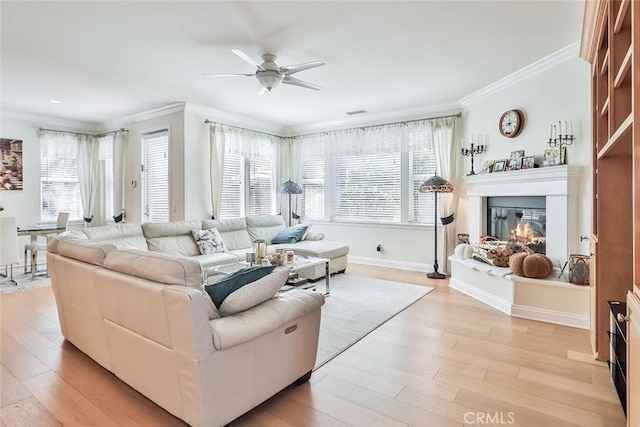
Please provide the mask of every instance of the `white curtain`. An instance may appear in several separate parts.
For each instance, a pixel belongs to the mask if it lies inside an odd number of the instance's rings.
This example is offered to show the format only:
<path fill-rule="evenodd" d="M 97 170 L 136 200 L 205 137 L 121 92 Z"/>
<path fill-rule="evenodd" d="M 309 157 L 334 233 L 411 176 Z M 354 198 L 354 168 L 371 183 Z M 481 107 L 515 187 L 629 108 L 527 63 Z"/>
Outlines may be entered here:
<path fill-rule="evenodd" d="M 121 130 L 98 137 L 99 152 L 98 156 L 102 173 L 100 177 L 99 184 L 101 198 L 100 203 L 96 203 L 97 211 L 100 221 L 113 219 L 116 223 L 124 221 L 125 214 L 124 205 L 125 161 L 125 145 L 126 131 Z M 92 223 L 94 226 L 98 224 L 94 214 L 94 220 Z"/>
<path fill-rule="evenodd" d="M 225 133 L 221 124 L 211 124 L 209 127 L 210 151 L 210 183 L 212 215 L 212 219 L 219 219 L 222 196 L 223 174 L 224 169 L 225 139 Z"/>
<path fill-rule="evenodd" d="M 459 144 L 455 144 L 455 133 L 456 117 L 450 117 L 431 121 L 431 135 L 434 145 L 434 151 L 436 163 L 437 174 L 453 184 L 454 190 L 452 193 L 437 193 L 440 197 L 438 205 L 440 215 L 443 227 L 443 238 L 439 240 L 443 243 L 439 249 L 438 259 L 442 260 L 443 273 L 450 273 L 450 265 L 448 261 L 448 257 L 453 254 L 453 250 L 455 246 L 455 227 L 452 223 L 454 220 L 459 201 L 458 188 L 461 183 L 456 181 L 457 173 L 457 154 L 460 148 Z"/>
<path fill-rule="evenodd" d="M 115 222 L 124 222 L 126 214 L 125 207 L 125 175 L 126 171 L 125 166 L 126 140 L 127 142 L 128 131 L 122 131 L 122 130 L 113 134 L 113 212 L 112 216 Z"/>
<path fill-rule="evenodd" d="M 81 200 L 84 220 L 87 224 L 91 222 L 94 216 L 96 197 L 98 193 L 100 176 L 99 153 L 99 144 L 98 139 L 90 135 L 77 135 L 78 143 L 78 174 Z"/>
<path fill-rule="evenodd" d="M 292 149 L 294 138 L 281 138 L 274 145 L 274 181 L 276 192 L 275 191 L 277 202 L 276 211 L 282 214 L 283 218 L 289 218 L 289 194 L 277 193 L 278 187 L 287 181 L 290 180 L 301 186 L 301 174 L 299 165 L 293 162 L 292 157 L 293 154 Z M 294 195 L 292 198 L 292 211 L 300 215 L 300 197 Z"/>

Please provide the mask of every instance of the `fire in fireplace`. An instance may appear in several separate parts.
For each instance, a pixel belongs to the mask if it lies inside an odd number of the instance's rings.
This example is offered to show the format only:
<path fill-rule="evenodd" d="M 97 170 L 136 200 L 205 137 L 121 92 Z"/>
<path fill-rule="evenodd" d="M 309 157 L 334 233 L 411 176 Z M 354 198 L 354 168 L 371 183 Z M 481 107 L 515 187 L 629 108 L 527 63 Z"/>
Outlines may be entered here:
<path fill-rule="evenodd" d="M 507 241 L 514 245 L 516 250 L 526 248 L 539 253 L 546 254 L 546 198 L 535 196 L 521 197 L 508 196 L 504 197 L 487 197 L 487 204 L 488 234 L 502 241 Z"/>

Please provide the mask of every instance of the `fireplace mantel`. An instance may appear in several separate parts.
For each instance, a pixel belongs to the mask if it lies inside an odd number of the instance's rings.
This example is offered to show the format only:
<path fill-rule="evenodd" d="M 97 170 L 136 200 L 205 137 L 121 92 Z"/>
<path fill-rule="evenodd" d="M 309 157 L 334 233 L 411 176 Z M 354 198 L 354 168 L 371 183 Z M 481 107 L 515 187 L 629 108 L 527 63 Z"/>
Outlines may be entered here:
<path fill-rule="evenodd" d="M 547 228 L 547 255 L 552 259 L 563 263 L 568 260 L 570 253 L 575 253 L 579 245 L 577 229 L 577 211 L 578 183 L 581 167 L 568 165 L 557 166 L 514 171 L 509 171 L 475 175 L 464 177 L 468 206 L 468 232 L 472 240 L 486 234 L 486 198 L 500 196 L 546 196 Z"/>

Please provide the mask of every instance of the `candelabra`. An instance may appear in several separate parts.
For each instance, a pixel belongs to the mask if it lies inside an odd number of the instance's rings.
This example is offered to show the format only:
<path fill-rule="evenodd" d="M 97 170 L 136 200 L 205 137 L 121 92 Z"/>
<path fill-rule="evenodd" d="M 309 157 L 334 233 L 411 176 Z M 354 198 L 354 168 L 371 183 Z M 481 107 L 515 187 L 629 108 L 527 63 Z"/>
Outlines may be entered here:
<path fill-rule="evenodd" d="M 484 152 L 486 147 L 487 146 L 483 145 L 474 146 L 474 144 L 472 141 L 469 148 L 462 148 L 461 150 L 461 154 L 466 157 L 471 157 L 471 170 L 469 174 L 467 175 L 475 175 L 474 166 L 474 155 L 480 154 Z"/>
<path fill-rule="evenodd" d="M 565 134 L 562 133 L 562 124 L 559 120 L 558 126 L 552 124 L 551 127 L 550 136 L 548 142 L 549 146 L 553 148 L 559 148 L 561 151 L 563 146 L 571 145 L 575 139 L 573 132 L 572 122 L 565 121 L 564 128 Z M 559 134 L 556 132 L 560 131 Z"/>

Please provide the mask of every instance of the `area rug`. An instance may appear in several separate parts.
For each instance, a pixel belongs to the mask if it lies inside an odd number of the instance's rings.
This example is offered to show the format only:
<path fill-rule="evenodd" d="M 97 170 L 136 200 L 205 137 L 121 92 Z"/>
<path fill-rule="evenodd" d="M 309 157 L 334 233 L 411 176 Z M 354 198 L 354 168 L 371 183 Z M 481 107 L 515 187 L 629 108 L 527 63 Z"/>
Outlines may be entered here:
<path fill-rule="evenodd" d="M 34 289 L 49 286 L 51 285 L 51 279 L 43 274 L 32 278 L 31 273 L 23 274 L 23 268 L 14 268 L 13 273 L 13 278 L 17 283 L 17 285 L 9 281 L 9 279 L 4 277 L 0 277 L 0 295 L 13 293 L 31 289 Z M 4 274 L 4 267 L 0 273 Z"/>
<path fill-rule="evenodd" d="M 397 282 L 393 282 L 346 274 L 339 274 L 331 277 L 330 288 L 331 292 L 322 309 L 319 344 L 315 369 L 317 369 L 359 341 L 371 332 L 430 292 L 434 288 Z M 319 290 L 324 290 L 323 282 L 319 282 Z"/>

